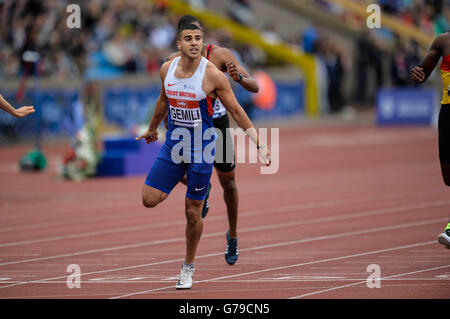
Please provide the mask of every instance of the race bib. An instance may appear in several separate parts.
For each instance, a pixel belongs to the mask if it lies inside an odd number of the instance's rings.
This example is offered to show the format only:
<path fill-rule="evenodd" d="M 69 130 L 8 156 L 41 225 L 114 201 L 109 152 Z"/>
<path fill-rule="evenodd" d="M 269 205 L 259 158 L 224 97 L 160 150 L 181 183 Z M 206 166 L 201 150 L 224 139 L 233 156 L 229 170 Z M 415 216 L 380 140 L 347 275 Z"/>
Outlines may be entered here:
<path fill-rule="evenodd" d="M 177 99 L 169 99 L 169 103 L 170 107 L 169 107 L 171 118 L 175 125 L 186 127 L 196 127 L 200 125 L 202 121 L 200 106 L 198 101 L 183 100 Z"/>

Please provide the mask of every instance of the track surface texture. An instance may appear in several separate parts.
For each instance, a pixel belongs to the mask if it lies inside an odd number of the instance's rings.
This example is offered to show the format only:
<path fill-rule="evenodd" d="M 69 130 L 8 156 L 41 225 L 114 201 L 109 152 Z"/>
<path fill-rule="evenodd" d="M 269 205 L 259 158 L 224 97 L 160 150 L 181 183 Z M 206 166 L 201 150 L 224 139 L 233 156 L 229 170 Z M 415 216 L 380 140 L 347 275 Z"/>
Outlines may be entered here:
<path fill-rule="evenodd" d="M 47 145 L 43 148 L 49 162 L 47 170 L 39 173 L 20 173 L 17 164 L 19 159 L 30 147 L 0 147 L 0 298 L 70 298 L 235 299 L 298 299 L 303 298 L 342 299 L 450 298 L 450 251 L 437 243 L 437 235 L 442 231 L 450 216 L 450 192 L 441 179 L 437 150 L 437 131 L 428 127 L 377 128 L 370 124 L 357 126 L 293 127 L 280 128 L 278 173 L 270 175 L 260 175 L 261 164 L 239 164 L 235 170 L 239 192 L 239 213 L 238 232 L 240 256 L 235 266 L 226 265 L 225 258 L 227 220 L 222 191 L 214 172 L 212 179 L 211 208 L 204 222 L 203 234 L 198 248 L 193 288 L 185 291 L 176 290 L 175 285 L 185 251 L 184 185 L 178 184 L 165 202 L 150 210 L 141 205 L 141 191 L 145 176 L 125 178 L 96 178 L 79 183 L 60 180 L 57 171 L 64 147 Z M 68 288 L 68 266 L 75 264 L 81 269 L 80 288 Z"/>

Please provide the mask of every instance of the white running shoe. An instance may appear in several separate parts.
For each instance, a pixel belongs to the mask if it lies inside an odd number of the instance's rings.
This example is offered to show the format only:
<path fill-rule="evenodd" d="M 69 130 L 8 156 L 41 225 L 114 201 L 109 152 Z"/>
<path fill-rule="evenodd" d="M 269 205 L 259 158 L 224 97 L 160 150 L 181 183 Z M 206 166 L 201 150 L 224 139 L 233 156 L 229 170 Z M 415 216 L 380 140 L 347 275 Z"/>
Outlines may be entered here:
<path fill-rule="evenodd" d="M 439 234 L 438 237 L 438 242 L 443 245 L 448 249 L 450 249 L 450 236 L 448 234 L 450 231 L 448 230 L 444 232 Z"/>
<path fill-rule="evenodd" d="M 192 286 L 192 280 L 195 269 L 194 267 L 190 267 L 186 266 L 183 262 L 183 264 L 181 268 L 181 273 L 179 279 L 176 284 L 176 289 L 190 289 Z"/>

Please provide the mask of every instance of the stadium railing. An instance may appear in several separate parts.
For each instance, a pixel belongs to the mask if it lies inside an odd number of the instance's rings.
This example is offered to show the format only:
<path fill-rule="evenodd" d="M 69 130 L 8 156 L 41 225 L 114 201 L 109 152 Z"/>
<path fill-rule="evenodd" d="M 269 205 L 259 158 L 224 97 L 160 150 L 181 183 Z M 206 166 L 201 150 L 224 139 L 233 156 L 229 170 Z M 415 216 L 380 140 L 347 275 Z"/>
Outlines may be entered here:
<path fill-rule="evenodd" d="M 433 37 L 429 35 L 424 32 L 418 27 L 409 25 L 404 22 L 396 17 L 386 13 L 382 12 L 381 17 L 381 23 L 382 27 L 389 29 L 400 36 L 404 40 L 408 41 L 413 39 L 426 48 L 432 43 Z M 372 3 L 369 1 L 362 2 L 345 0 L 323 0 L 330 3 L 338 4 L 348 11 L 354 14 L 359 16 L 364 22 L 371 13 L 367 11 L 367 6 Z"/>

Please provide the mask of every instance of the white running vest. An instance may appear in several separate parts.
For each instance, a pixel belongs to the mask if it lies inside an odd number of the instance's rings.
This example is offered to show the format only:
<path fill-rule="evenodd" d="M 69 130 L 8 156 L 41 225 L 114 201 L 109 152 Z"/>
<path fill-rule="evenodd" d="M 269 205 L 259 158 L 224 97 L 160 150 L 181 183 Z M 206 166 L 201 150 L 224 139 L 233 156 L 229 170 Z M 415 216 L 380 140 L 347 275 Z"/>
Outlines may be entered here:
<path fill-rule="evenodd" d="M 170 64 L 164 83 L 165 92 L 169 103 L 169 107 L 168 130 L 166 136 L 166 141 L 170 146 L 175 145 L 177 141 L 171 139 L 173 130 L 179 127 L 187 128 L 192 131 L 196 128 L 201 128 L 202 134 L 209 128 L 213 128 L 212 120 L 214 99 L 206 95 L 202 87 L 203 80 L 207 64 L 209 63 L 207 59 L 202 56 L 200 62 L 196 70 L 192 76 L 188 78 L 176 78 L 175 71 L 180 60 L 180 57 L 176 57 Z M 205 141 L 201 144 L 205 145 L 209 141 Z"/>

